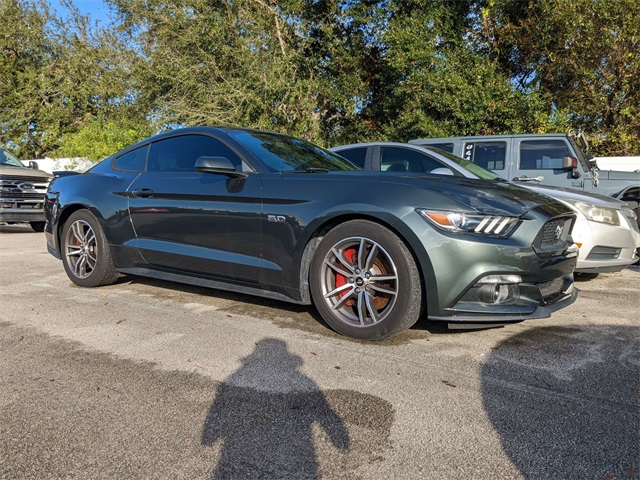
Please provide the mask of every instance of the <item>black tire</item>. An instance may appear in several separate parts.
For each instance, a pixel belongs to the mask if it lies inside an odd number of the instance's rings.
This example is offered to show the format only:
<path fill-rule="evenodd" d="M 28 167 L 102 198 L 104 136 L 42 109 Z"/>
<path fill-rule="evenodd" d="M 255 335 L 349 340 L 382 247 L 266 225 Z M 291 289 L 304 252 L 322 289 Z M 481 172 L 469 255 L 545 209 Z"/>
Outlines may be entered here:
<path fill-rule="evenodd" d="M 63 264 L 67 274 L 73 283 L 85 287 L 93 287 L 111 284 L 117 281 L 119 276 L 112 261 L 110 249 L 105 235 L 96 217 L 87 210 L 79 210 L 71 214 L 64 225 L 61 237 L 61 252 Z"/>
<path fill-rule="evenodd" d="M 315 306 L 328 325 L 341 334 L 364 340 L 377 340 L 389 337 L 411 327 L 420 317 L 423 298 L 420 276 L 412 255 L 401 239 L 387 228 L 368 220 L 354 220 L 343 223 L 331 230 L 320 242 L 314 254 L 310 269 L 310 289 Z"/>
<path fill-rule="evenodd" d="M 43 221 L 33 221 L 29 222 L 32 229 L 36 232 L 43 232 L 45 228 L 45 222 Z"/>

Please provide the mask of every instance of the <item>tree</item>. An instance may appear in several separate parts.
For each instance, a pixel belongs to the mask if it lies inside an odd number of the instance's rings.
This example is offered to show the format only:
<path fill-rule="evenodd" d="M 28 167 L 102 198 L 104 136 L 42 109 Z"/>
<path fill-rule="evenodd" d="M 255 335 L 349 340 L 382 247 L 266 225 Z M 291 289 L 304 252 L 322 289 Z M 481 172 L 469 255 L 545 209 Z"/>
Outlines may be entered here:
<path fill-rule="evenodd" d="M 556 120 L 534 90 L 516 88 L 509 74 L 505 72 L 500 63 L 483 53 L 476 39 L 478 4 L 472 1 L 449 2 L 445 0 L 397 0 L 394 6 L 388 28 L 383 37 L 387 48 L 385 56 L 388 96 L 386 115 L 378 115 L 377 120 L 386 137 L 404 140 L 425 136 L 429 137 L 464 135 L 532 132 L 544 130 Z"/>
<path fill-rule="evenodd" d="M 233 1 L 187 0 L 169 3 L 158 0 L 110 0 L 119 13 L 124 26 L 138 44 L 142 61 L 138 64 L 137 75 L 140 80 L 141 100 L 148 105 L 152 116 L 170 125 L 232 124 L 285 132 L 326 144 L 346 140 L 362 127 L 360 112 L 370 93 L 369 81 L 374 78 L 370 67 L 378 53 L 372 40 L 377 15 L 385 2 L 366 0 L 341 2 L 334 0 L 241 0 Z"/>
<path fill-rule="evenodd" d="M 0 4 L 0 22 L 5 26 L 0 33 L 0 142 L 23 158 L 34 158 L 55 154 L 63 138 L 77 132 L 85 122 L 98 118 L 109 118 L 123 115 L 134 104 L 127 69 L 127 53 L 121 49 L 119 40 L 109 30 L 97 29 L 69 1 L 66 5 L 70 13 L 68 17 L 58 17 L 50 9 L 45 0 L 3 0 Z"/>
<path fill-rule="evenodd" d="M 570 112 L 571 127 L 582 129 L 594 139 L 594 153 L 604 155 L 631 155 L 640 153 L 640 24 L 636 16 L 640 8 L 640 0 L 531 0 L 527 2 L 519 0 L 492 0 L 486 3 L 483 13 L 482 37 L 491 58 L 496 60 L 504 71 L 525 91 L 533 90 L 539 93 L 549 107 Z"/>
<path fill-rule="evenodd" d="M 79 127 L 77 131 L 64 135 L 61 139 L 61 146 L 55 153 L 57 157 L 83 157 L 94 161 L 101 160 L 152 134 L 151 128 L 144 118 L 130 118 L 126 117 L 114 119 L 95 118 L 91 117 Z"/>

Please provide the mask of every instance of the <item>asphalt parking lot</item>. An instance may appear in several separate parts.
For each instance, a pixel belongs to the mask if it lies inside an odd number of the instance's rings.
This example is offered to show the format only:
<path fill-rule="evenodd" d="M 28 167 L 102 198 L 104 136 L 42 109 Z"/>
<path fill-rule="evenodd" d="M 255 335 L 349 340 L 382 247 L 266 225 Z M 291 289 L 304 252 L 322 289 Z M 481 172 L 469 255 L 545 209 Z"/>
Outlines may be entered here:
<path fill-rule="evenodd" d="M 640 269 L 636 267 L 576 282 L 581 292 L 577 302 L 548 319 L 526 322 L 499 329 L 451 333 L 440 325 L 422 321 L 409 331 L 380 343 L 357 342 L 332 333 L 312 308 L 142 278 L 124 277 L 116 285 L 88 290 L 71 285 L 60 262 L 47 253 L 44 236 L 21 226 L 0 226 L 0 478 L 338 478 L 353 479 L 532 478 L 623 479 L 640 477 Z"/>

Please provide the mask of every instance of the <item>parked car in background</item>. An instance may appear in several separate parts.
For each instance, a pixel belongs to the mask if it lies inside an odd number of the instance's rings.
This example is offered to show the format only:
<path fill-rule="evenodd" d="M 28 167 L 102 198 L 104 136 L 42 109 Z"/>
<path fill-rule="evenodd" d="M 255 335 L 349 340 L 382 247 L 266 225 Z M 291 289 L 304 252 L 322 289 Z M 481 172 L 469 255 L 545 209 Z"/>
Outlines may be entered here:
<path fill-rule="evenodd" d="M 640 231 L 635 213 L 623 202 L 616 199 L 567 188 L 526 184 L 526 188 L 552 197 L 568 206 L 575 212 L 577 219 L 572 232 L 573 239 L 580 248 L 576 271 L 582 273 L 597 273 L 619 271 L 636 262 L 640 245 Z M 390 172 L 408 172 L 430 174 L 461 175 L 468 178 L 478 178 L 490 181 L 502 180 L 500 176 L 471 162 L 437 148 L 411 144 L 378 142 L 335 147 L 330 149 L 366 169 Z"/>
<path fill-rule="evenodd" d="M 0 149 L 0 222 L 13 223 L 28 222 L 35 231 L 42 232 L 45 226 L 43 205 L 45 192 L 53 175 L 40 170 L 35 162 L 30 162 L 30 168 L 26 167 L 14 156 L 4 149 Z"/>
<path fill-rule="evenodd" d="M 88 288 L 115 282 L 120 274 L 134 274 L 257 295 L 302 304 L 314 304 L 326 322 L 339 333 L 362 339 L 378 339 L 393 335 L 413 325 L 421 315 L 459 327 L 478 328 L 549 316 L 553 311 L 571 304 L 578 295 L 572 281 L 577 255 L 570 232 L 576 216 L 569 207 L 550 198 L 510 184 L 456 177 L 406 178 L 362 171 L 341 157 L 302 140 L 278 134 L 237 128 L 198 127 L 177 130 L 146 139 L 108 158 L 83 174 L 55 178 L 49 188 L 45 207 L 48 249 L 61 261 L 70 280 Z"/>
<path fill-rule="evenodd" d="M 512 181 L 570 188 L 613 197 L 623 201 L 640 216 L 640 172 L 632 171 L 600 170 L 593 156 L 588 153 L 588 145 L 586 137 L 582 134 L 572 132 L 568 134 L 542 134 L 496 135 L 421 139 L 411 140 L 411 144 L 435 147 L 452 153 Z"/>

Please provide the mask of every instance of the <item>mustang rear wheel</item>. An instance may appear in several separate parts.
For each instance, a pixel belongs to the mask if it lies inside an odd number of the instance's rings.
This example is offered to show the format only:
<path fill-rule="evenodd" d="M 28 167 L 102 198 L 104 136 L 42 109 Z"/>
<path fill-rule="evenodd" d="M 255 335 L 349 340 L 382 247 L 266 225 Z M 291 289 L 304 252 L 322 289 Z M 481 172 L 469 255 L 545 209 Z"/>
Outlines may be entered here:
<path fill-rule="evenodd" d="M 395 334 L 412 326 L 420 316 L 422 297 L 420 278 L 414 259 L 402 241 L 390 230 L 373 222 L 362 220 L 353 220 L 337 226 L 327 234 L 319 244 L 311 265 L 310 287 L 315 306 L 328 324 L 340 333 L 360 339 L 381 339 Z"/>
<path fill-rule="evenodd" d="M 110 284 L 115 282 L 119 276 L 113 264 L 107 240 L 97 218 L 87 210 L 78 210 L 71 215 L 64 226 L 61 238 L 61 251 L 64 267 L 68 276 L 75 284 L 86 287 L 92 287 Z"/>

